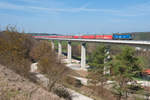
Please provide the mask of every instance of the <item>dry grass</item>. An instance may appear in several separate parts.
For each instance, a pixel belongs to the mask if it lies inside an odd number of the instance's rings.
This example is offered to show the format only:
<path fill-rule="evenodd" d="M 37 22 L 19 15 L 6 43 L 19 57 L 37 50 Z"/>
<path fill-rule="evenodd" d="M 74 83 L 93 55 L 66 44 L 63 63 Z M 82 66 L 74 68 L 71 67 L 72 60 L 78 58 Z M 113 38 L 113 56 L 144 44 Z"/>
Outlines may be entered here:
<path fill-rule="evenodd" d="M 28 73 L 30 69 L 31 60 L 30 59 L 29 53 L 34 43 L 34 39 L 33 39 L 29 36 L 22 33 L 21 35 L 19 32 L 18 33 L 14 27 L 8 27 L 6 31 L 2 32 L 0 32 L 0 63 L 8 67 L 9 68 L 10 68 L 21 75 L 25 76 L 26 78 L 28 75 Z"/>
<path fill-rule="evenodd" d="M 0 100 L 64 100 L 62 99 L 61 99 L 57 96 L 43 89 L 29 81 L 30 80 L 25 79 L 12 71 L 3 66 L 0 65 L 0 73 L 1 71 L 0 76 Z"/>

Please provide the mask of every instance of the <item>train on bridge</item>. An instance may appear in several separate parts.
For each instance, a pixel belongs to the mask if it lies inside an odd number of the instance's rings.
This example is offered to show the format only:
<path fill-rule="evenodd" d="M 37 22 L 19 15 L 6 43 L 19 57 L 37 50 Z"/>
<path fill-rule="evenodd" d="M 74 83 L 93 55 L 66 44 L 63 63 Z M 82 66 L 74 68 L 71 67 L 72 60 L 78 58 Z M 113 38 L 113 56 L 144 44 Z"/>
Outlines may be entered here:
<path fill-rule="evenodd" d="M 134 34 L 128 33 L 120 33 L 122 34 L 118 33 L 115 33 L 111 35 L 80 35 L 82 36 L 76 35 L 67 35 L 69 36 L 54 34 L 33 34 L 31 35 L 35 38 L 64 38 L 79 39 L 97 39 L 112 40 L 133 40 Z"/>

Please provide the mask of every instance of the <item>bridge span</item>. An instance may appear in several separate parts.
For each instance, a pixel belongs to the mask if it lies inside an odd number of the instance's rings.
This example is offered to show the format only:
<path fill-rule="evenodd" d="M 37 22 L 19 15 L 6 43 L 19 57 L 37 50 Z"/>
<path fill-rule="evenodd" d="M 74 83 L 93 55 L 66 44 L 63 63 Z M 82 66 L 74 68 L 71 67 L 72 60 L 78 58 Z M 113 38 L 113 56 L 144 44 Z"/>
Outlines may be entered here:
<path fill-rule="evenodd" d="M 62 38 L 37 38 L 35 39 L 47 40 L 51 40 L 52 49 L 54 50 L 55 46 L 54 48 L 54 41 L 58 41 L 58 57 L 61 57 L 62 53 L 62 46 L 61 41 L 68 41 L 67 57 L 69 63 L 73 62 L 72 61 L 72 49 L 71 42 L 81 42 L 81 69 L 85 69 L 86 67 L 86 43 L 90 42 L 91 43 L 99 43 L 114 44 L 118 44 L 127 45 L 131 45 L 146 46 L 150 46 L 150 41 L 143 41 L 127 40 L 108 40 L 92 39 L 72 39 L 66 38 L 68 39 Z"/>

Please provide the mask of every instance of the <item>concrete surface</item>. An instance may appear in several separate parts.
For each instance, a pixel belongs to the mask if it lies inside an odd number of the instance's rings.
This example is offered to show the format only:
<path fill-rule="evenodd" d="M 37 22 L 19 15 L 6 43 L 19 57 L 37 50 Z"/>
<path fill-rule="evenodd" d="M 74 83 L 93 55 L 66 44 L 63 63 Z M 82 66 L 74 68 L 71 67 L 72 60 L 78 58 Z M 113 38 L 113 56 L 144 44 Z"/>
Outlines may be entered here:
<path fill-rule="evenodd" d="M 73 90 L 69 90 L 71 89 L 68 90 L 72 93 L 72 100 L 95 100 L 91 98 L 83 95 Z"/>

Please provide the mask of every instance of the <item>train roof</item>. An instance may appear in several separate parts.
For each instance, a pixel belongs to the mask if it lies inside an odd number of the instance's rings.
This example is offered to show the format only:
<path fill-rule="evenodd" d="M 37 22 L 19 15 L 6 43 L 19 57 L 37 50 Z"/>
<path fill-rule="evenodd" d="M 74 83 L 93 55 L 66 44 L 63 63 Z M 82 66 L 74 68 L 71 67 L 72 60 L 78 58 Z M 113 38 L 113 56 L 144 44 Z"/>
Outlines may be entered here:
<path fill-rule="evenodd" d="M 30 34 L 34 36 L 62 36 L 64 35 L 54 33 L 48 34 L 50 33 L 28 33 L 26 34 Z"/>

